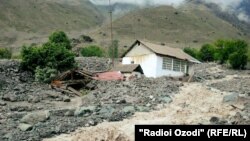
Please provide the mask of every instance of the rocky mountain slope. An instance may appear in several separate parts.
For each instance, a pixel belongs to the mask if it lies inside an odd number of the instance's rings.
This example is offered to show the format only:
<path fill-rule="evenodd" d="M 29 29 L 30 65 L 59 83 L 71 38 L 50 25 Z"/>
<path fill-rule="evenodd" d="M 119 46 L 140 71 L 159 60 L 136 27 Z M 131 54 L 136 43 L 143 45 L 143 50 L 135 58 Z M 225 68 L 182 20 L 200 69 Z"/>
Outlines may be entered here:
<path fill-rule="evenodd" d="M 56 0 L 58 1 L 50 0 L 0 0 L 0 33 L 1 31 L 0 40 L 0 47 L 11 46 L 14 44 L 16 46 L 22 46 L 23 43 L 29 43 L 33 41 L 38 43 L 42 35 L 48 36 L 52 31 L 57 30 L 63 30 L 69 32 L 84 30 L 103 24 L 104 18 L 102 12 L 97 9 L 96 6 L 91 3 L 87 0 L 73 0 L 69 1 L 65 0 Z"/>
<path fill-rule="evenodd" d="M 224 20 L 215 15 L 210 9 L 203 5 L 198 6 L 193 4 L 189 4 L 191 5 L 186 5 L 179 8 L 174 8 L 170 6 L 163 6 L 151 8 L 142 9 L 131 12 L 124 16 L 114 21 L 114 37 L 121 40 L 126 44 L 127 39 L 127 46 L 131 45 L 131 41 L 135 39 L 145 39 L 159 43 L 163 42 L 172 46 L 181 47 L 185 47 L 189 46 L 194 47 L 198 47 L 202 44 L 213 41 L 218 39 L 233 38 L 239 38 L 248 40 L 249 35 L 233 25 L 227 21 Z M 96 32 L 95 35 L 100 41 L 104 41 L 108 38 L 102 34 L 104 33 L 109 34 L 109 25 L 106 25 Z"/>

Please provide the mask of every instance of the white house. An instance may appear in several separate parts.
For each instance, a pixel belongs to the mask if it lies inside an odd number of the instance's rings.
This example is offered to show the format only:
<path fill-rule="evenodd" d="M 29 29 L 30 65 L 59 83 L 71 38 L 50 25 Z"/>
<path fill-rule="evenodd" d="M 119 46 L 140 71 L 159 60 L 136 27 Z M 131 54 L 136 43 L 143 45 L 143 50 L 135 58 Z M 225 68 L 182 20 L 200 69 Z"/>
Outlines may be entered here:
<path fill-rule="evenodd" d="M 181 49 L 177 48 L 173 48 L 166 46 L 159 45 L 143 41 L 136 40 L 134 44 L 129 48 L 127 52 L 123 55 L 122 64 L 140 64 L 140 65 L 143 70 L 145 76 L 148 77 L 154 77 L 154 78 L 163 76 L 180 77 L 185 75 L 186 74 L 191 74 L 192 72 L 192 65 L 200 62 L 194 58 L 182 51 Z"/>

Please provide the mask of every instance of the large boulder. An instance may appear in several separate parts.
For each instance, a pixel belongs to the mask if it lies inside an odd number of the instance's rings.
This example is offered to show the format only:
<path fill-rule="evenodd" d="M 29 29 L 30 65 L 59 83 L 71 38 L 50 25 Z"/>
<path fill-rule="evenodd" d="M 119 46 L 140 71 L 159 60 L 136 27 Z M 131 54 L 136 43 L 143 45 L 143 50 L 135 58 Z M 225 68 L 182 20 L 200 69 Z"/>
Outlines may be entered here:
<path fill-rule="evenodd" d="M 41 111 L 43 112 L 39 112 L 31 113 L 26 115 L 21 119 L 21 123 L 24 123 L 33 125 L 38 123 L 39 122 L 43 122 L 49 119 L 50 115 L 51 114 L 47 111 Z"/>
<path fill-rule="evenodd" d="M 17 96 L 13 94 L 8 95 L 10 94 L 7 95 L 7 94 L 3 96 L 2 99 L 2 100 L 6 101 L 15 102 L 17 101 Z"/>
<path fill-rule="evenodd" d="M 238 98 L 239 95 L 237 93 L 234 93 L 224 96 L 223 101 L 225 103 L 230 103 L 237 102 Z"/>
<path fill-rule="evenodd" d="M 19 124 L 18 128 L 23 131 L 28 131 L 32 130 L 33 126 L 29 124 L 25 124 L 21 123 L 22 124 Z"/>
<path fill-rule="evenodd" d="M 5 102 L 1 101 L 0 102 L 0 106 L 4 106 L 7 105 Z"/>

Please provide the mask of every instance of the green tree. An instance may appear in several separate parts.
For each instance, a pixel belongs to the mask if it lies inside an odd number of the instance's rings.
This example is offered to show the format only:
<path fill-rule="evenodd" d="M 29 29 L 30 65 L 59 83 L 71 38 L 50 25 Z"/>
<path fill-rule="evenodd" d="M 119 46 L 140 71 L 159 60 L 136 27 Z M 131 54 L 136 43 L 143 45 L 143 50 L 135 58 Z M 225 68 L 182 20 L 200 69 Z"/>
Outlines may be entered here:
<path fill-rule="evenodd" d="M 247 64 L 248 56 L 246 54 L 242 54 L 239 52 L 235 52 L 229 55 L 229 62 L 232 68 L 235 69 L 245 69 L 245 68 Z"/>
<path fill-rule="evenodd" d="M 65 48 L 71 50 L 69 49 L 73 49 L 72 48 L 70 41 L 68 37 L 65 33 L 66 32 L 60 31 L 55 31 L 57 32 L 53 32 L 49 37 L 49 42 L 52 43 L 65 47 Z"/>
<path fill-rule="evenodd" d="M 194 48 L 187 47 L 183 49 L 184 52 L 197 59 L 200 60 L 200 59 L 199 56 L 200 58 L 199 52 L 200 51 Z"/>
<path fill-rule="evenodd" d="M 205 46 L 204 44 L 200 50 L 200 57 L 202 61 L 214 61 L 215 59 L 214 54 L 215 56 L 215 50 L 216 50 L 214 46 L 210 44 L 205 44 Z"/>
<path fill-rule="evenodd" d="M 10 59 L 12 57 L 12 53 L 11 50 L 10 50 L 6 48 L 0 48 L 0 59 Z"/>
<path fill-rule="evenodd" d="M 47 82 L 56 75 L 55 74 L 66 70 L 74 68 L 76 66 L 75 63 L 74 56 L 73 52 L 69 50 L 64 46 L 58 43 L 55 43 L 50 41 L 40 46 L 42 47 L 30 46 L 23 46 L 21 53 L 22 62 L 21 63 L 23 69 L 28 70 L 29 70 L 35 73 L 36 79 L 37 80 L 43 82 Z"/>
<path fill-rule="evenodd" d="M 118 42 L 119 44 L 118 40 L 114 40 L 112 43 L 112 44 L 109 48 L 109 49 L 108 53 L 110 58 L 118 58 L 119 57 L 118 52 L 118 46 L 119 46 Z"/>
<path fill-rule="evenodd" d="M 104 50 L 100 47 L 95 45 L 91 45 L 87 47 L 81 49 L 81 55 L 85 57 L 90 57 L 94 56 L 99 57 L 103 57 L 104 55 Z"/>
<path fill-rule="evenodd" d="M 222 64 L 228 61 L 226 60 L 229 60 L 229 56 L 235 52 L 239 52 L 244 54 L 246 53 L 248 49 L 248 45 L 246 41 L 242 40 L 219 40 L 215 42 L 215 46 L 217 47 L 217 52 L 216 50 L 217 54 L 216 57 L 220 62 Z"/>

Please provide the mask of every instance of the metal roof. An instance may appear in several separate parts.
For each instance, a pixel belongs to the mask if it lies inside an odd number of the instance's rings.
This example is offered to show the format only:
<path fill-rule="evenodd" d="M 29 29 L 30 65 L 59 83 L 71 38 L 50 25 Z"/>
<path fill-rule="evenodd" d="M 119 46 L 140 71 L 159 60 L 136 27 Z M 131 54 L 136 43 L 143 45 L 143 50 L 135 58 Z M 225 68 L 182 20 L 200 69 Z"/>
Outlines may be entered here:
<path fill-rule="evenodd" d="M 188 60 L 186 61 L 197 63 L 201 63 L 201 62 L 184 52 L 182 49 L 178 48 L 174 48 L 166 46 L 155 44 L 145 41 L 142 41 L 136 40 L 135 42 L 124 55 L 124 56 L 133 49 L 134 46 L 138 44 L 141 44 L 153 52 L 159 55 L 160 55 L 176 58 L 183 60 Z"/>
<path fill-rule="evenodd" d="M 111 70 L 115 71 L 119 71 L 123 73 L 131 73 L 135 71 L 139 71 L 143 73 L 141 68 L 139 64 L 124 64 L 122 65 L 118 65 L 116 66 Z"/>

